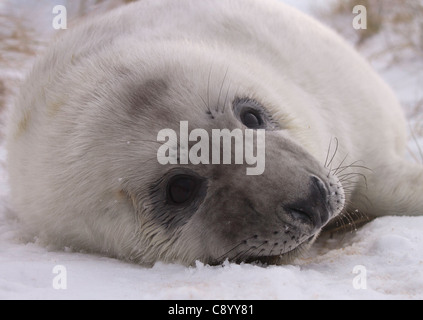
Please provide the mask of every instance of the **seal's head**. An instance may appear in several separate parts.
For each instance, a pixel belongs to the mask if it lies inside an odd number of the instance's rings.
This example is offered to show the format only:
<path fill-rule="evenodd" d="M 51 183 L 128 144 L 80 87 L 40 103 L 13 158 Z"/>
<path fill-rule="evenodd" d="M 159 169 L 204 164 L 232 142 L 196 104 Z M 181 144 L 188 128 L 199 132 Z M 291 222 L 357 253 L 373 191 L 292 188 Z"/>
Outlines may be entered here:
<path fill-rule="evenodd" d="M 49 62 L 58 55 L 54 51 L 37 65 L 33 74 L 36 80 L 30 78 L 19 103 L 23 106 L 33 106 L 30 111 L 15 114 L 17 124 L 9 136 L 9 155 L 11 183 L 17 211 L 25 215 L 22 219 L 43 241 L 98 252 L 150 266 L 157 261 L 177 262 L 189 265 L 198 260 L 212 265 L 227 260 L 239 262 L 259 260 L 270 263 L 280 263 L 311 244 L 327 222 L 341 212 L 345 202 L 343 189 L 338 179 L 308 151 L 298 138 L 302 129 L 292 112 L 295 108 L 295 89 L 289 80 L 275 77 L 274 71 L 251 59 L 241 58 L 230 51 L 222 53 L 194 45 L 170 43 L 145 46 L 131 39 L 125 44 L 116 43 L 106 50 L 66 56 L 55 65 Z M 213 141 L 208 144 L 210 153 L 194 148 L 200 138 L 212 138 L 216 130 L 241 133 L 241 140 L 229 139 L 230 161 L 225 163 L 225 142 L 217 150 Z M 176 160 L 163 165 L 158 154 L 166 144 L 176 148 Z M 253 166 L 246 156 L 248 152 L 252 158 L 262 156 L 255 175 L 246 174 Z M 183 161 L 181 154 L 185 142 L 188 154 L 205 161 Z M 168 129 L 176 133 L 172 140 L 160 140 L 160 131 Z M 183 137 L 181 122 L 187 122 L 187 131 L 193 135 Z M 237 160 L 236 153 L 240 143 L 245 156 Z M 251 133 L 253 148 L 247 144 L 247 130 Z M 170 146 L 166 153 L 175 152 Z M 31 162 L 26 160 L 30 151 Z"/>
<path fill-rule="evenodd" d="M 190 61 L 184 61 L 184 53 L 177 50 L 171 52 L 168 46 L 167 53 L 172 59 L 142 66 L 134 55 L 123 60 L 110 71 L 107 60 L 99 59 L 96 65 L 96 89 L 87 95 L 75 96 L 60 110 L 62 119 L 72 118 L 78 105 L 85 104 L 78 129 L 67 127 L 76 123 L 63 122 L 57 130 L 77 133 L 73 140 L 73 147 L 58 154 L 67 165 L 66 172 L 78 172 L 82 166 L 85 173 L 67 178 L 66 185 L 73 186 L 71 192 L 58 191 L 63 202 L 75 201 L 85 214 L 76 219 L 85 219 L 84 225 L 89 234 L 86 241 L 104 252 L 145 264 L 151 264 L 158 260 L 191 264 L 197 260 L 211 264 L 220 263 L 227 259 L 238 262 L 259 260 L 271 263 L 279 263 L 312 243 L 324 225 L 342 210 L 344 203 L 344 193 L 339 181 L 291 136 L 289 115 L 284 112 L 282 101 L 266 82 L 266 77 L 259 77 L 233 65 L 229 66 L 192 49 Z M 182 140 L 187 139 L 190 153 L 194 152 L 192 148 L 200 139 L 200 135 L 182 137 L 181 121 L 187 121 L 189 134 L 200 128 L 211 139 L 216 129 L 245 133 L 247 129 L 263 131 L 265 140 L 258 141 L 258 134 L 254 135 L 253 153 L 259 152 L 258 144 L 265 142 L 265 164 L 263 172 L 248 176 L 246 169 L 253 167 L 245 161 L 236 163 L 234 153 L 229 164 L 215 164 L 212 159 L 224 160 L 225 155 L 223 139 L 216 159 L 211 140 L 209 155 L 200 154 L 206 150 L 196 150 L 195 155 L 208 159 L 201 164 L 181 161 Z M 158 141 L 159 132 L 166 129 L 175 131 L 177 161 L 163 165 L 157 155 L 160 147 L 172 145 L 172 141 Z M 239 147 L 232 138 L 232 154 Z M 149 54 L 156 57 L 162 54 L 153 50 Z M 78 227 L 74 222 L 66 228 Z M 81 81 L 81 86 L 92 85 Z M 106 73 L 99 77 L 99 70 Z"/>

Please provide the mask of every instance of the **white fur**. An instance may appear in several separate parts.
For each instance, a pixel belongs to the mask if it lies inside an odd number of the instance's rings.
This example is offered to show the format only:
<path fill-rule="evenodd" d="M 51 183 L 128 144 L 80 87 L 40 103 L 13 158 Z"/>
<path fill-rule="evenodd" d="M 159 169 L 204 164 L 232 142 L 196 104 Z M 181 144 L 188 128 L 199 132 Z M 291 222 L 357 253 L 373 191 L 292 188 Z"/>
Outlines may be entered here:
<path fill-rule="evenodd" d="M 345 170 L 341 174 L 354 173 L 366 174 L 367 190 L 361 176 L 350 175 L 355 187 L 350 197 L 351 206 L 372 215 L 399 214 L 414 215 L 423 214 L 423 172 L 421 167 L 407 164 L 403 159 L 406 146 L 405 120 L 397 100 L 392 92 L 361 57 L 334 33 L 314 20 L 291 8 L 273 0 L 144 0 L 123 7 L 69 28 L 36 64 L 24 85 L 10 118 L 8 142 L 10 179 L 14 209 L 29 230 L 47 242 L 99 251 L 148 264 L 160 259 L 187 261 L 189 253 L 177 252 L 167 246 L 151 249 L 150 244 L 163 240 L 156 226 L 133 213 L 133 205 L 142 207 L 142 201 L 134 200 L 134 205 L 111 196 L 124 183 L 139 159 L 154 159 L 156 150 L 150 145 L 139 142 L 139 137 L 126 132 L 122 138 L 122 145 L 111 146 L 101 141 L 114 141 L 120 131 L 111 124 L 110 130 L 96 131 L 103 116 L 105 124 L 114 115 L 101 113 L 104 104 L 127 99 L 120 94 L 131 79 L 135 82 L 166 74 L 171 77 L 176 101 L 188 90 L 185 85 L 189 79 L 190 90 L 203 97 L 217 97 L 225 70 L 234 84 L 232 88 L 225 86 L 231 96 L 239 92 L 248 92 L 265 98 L 272 112 L 290 136 L 323 164 L 327 156 L 330 140 L 334 151 L 336 137 L 340 146 L 331 165 L 335 168 L 355 162 L 372 170 L 354 167 Z M 182 232 L 174 240 L 180 247 L 192 240 Z M 155 133 L 141 127 L 139 132 L 155 141 Z M 135 224 L 143 224 L 143 235 L 136 232 Z M 359 195 L 364 192 L 371 205 Z M 161 169 L 155 166 L 147 176 Z M 135 147 L 126 150 L 127 144 Z M 120 116 L 118 107 L 114 112 Z"/>

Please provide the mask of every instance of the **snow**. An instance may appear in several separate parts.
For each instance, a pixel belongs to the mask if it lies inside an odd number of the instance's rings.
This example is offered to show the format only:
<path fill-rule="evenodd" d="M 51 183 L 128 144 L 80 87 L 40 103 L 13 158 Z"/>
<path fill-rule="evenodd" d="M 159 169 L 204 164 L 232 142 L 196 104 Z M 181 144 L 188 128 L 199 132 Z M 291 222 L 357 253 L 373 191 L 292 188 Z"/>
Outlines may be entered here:
<path fill-rule="evenodd" d="M 193 267 L 188 268 L 180 265 L 168 265 L 159 262 L 151 269 L 96 255 L 67 251 L 51 251 L 34 243 L 23 244 L 16 236 L 19 223 L 2 220 L 0 226 L 0 299 L 217 299 L 416 299 L 423 299 L 423 232 L 423 218 L 399 217 L 385 217 L 372 222 L 355 233 L 332 239 L 320 239 L 308 256 L 297 260 L 294 265 L 280 266 L 263 266 L 247 264 L 238 265 L 226 262 L 223 266 L 206 266 L 200 263 Z M 57 274 L 52 273 L 56 265 L 66 267 L 67 286 L 65 290 L 55 289 L 53 283 Z M 357 266 L 363 266 L 367 274 L 367 288 L 354 288 L 353 280 L 363 275 L 352 273 Z"/>
<path fill-rule="evenodd" d="M 8 208 L 8 187 L 5 166 L 6 152 L 4 146 L 0 141 L 0 299 L 423 299 L 423 217 L 387 217 L 377 219 L 356 231 L 339 234 L 322 236 L 310 251 L 290 265 L 282 266 L 271 266 L 225 263 L 221 266 L 209 266 L 198 263 L 195 267 L 158 263 L 151 269 L 98 255 L 68 250 L 58 251 L 38 244 L 36 240 L 28 242 L 23 240 L 19 222 L 14 219 Z M 407 64 L 399 67 L 381 70 L 387 81 L 391 84 L 405 104 L 422 98 L 423 71 L 413 65 Z M 5 82 L 11 95 L 14 91 L 13 84 L 20 81 L 27 64 L 12 60 L 5 64 L 0 55 L 0 80 Z M 288 1 L 307 12 L 313 0 Z M 410 139 L 410 149 L 418 155 L 418 145 L 423 146 L 422 138 L 417 143 Z M 420 113 L 410 118 L 410 123 L 415 124 L 423 117 Z M 0 4 L 0 13 L 8 6 Z M 10 104 L 10 96 L 5 103 Z M 28 62 L 33 58 L 26 56 Z"/>

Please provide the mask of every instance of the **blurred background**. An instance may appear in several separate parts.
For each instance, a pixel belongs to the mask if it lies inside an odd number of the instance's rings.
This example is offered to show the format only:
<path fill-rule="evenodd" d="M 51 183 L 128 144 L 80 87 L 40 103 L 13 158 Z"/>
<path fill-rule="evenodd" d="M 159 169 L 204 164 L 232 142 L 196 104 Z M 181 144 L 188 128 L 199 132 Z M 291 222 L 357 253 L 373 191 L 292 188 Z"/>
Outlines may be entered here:
<path fill-rule="evenodd" d="M 423 0 L 281 0 L 309 14 L 334 29 L 361 52 L 397 93 L 407 115 L 413 134 L 423 138 Z M 55 33 L 60 32 L 52 29 L 52 8 L 56 5 L 65 5 L 68 12 L 68 25 L 74 18 L 108 10 L 131 0 L 0 0 L 0 112 L 11 104 L 20 82 L 31 65 L 36 54 L 41 53 Z M 352 23 L 357 14 L 353 14 L 353 8 L 357 5 L 364 5 L 367 10 L 367 30 L 355 30 Z M 4 126 L 4 117 L 0 117 L 0 125 Z"/>

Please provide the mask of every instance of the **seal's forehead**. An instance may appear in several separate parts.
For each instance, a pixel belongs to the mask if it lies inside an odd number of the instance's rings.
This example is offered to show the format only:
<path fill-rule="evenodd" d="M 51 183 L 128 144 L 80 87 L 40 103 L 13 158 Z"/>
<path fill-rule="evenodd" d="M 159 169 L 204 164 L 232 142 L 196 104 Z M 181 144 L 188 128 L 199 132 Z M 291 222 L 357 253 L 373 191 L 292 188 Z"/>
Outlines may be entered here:
<path fill-rule="evenodd" d="M 170 78 L 165 76 L 163 77 L 158 76 L 144 79 L 132 78 L 125 79 L 126 83 L 123 87 L 124 89 L 119 93 L 121 97 L 119 102 L 126 111 L 125 116 L 129 122 L 138 124 L 155 132 L 169 127 L 172 128 L 179 124 L 179 122 L 184 120 L 183 115 L 187 113 L 183 108 L 188 104 L 183 102 L 179 94 L 177 94 Z"/>
<path fill-rule="evenodd" d="M 129 104 L 128 112 L 131 114 L 136 115 L 148 109 L 157 107 L 159 105 L 163 104 L 164 96 L 166 96 L 169 88 L 169 82 L 162 78 L 151 78 L 144 81 L 139 84 L 134 84 L 131 89 L 126 93 Z"/>
<path fill-rule="evenodd" d="M 212 79 L 208 79 L 208 74 L 201 76 L 173 72 L 175 73 L 148 77 L 143 75 L 129 76 L 124 79 L 125 83 L 121 85 L 122 90 L 119 90 L 120 100 L 127 112 L 126 113 L 132 120 L 137 119 L 145 126 L 160 130 L 167 128 L 178 129 L 181 121 L 188 121 L 191 127 L 209 129 L 220 128 L 222 125 L 232 127 L 229 123 L 225 124 L 224 118 L 228 118 L 234 97 L 230 83 L 221 79 L 215 84 Z"/>

